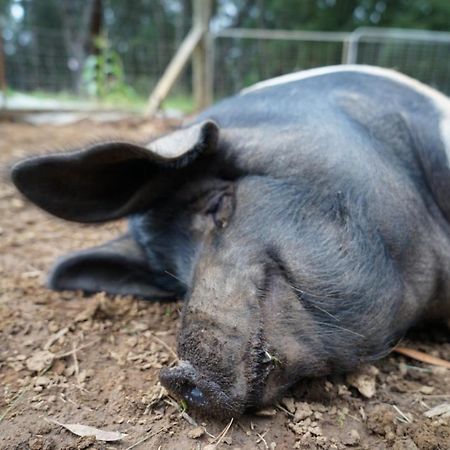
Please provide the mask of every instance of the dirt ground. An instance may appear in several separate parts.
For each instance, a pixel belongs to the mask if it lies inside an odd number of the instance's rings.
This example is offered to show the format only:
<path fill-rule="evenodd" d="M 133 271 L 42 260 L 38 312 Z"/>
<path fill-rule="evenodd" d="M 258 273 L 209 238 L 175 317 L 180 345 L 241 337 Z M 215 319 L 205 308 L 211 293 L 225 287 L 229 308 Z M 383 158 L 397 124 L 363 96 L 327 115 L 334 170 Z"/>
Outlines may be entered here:
<path fill-rule="evenodd" d="M 279 404 L 256 415 L 248 415 L 228 423 L 216 422 L 184 410 L 158 383 L 158 372 L 161 367 L 175 361 L 176 336 L 180 305 L 172 303 L 152 303 L 131 298 L 99 294 L 89 298 L 74 292 L 53 293 L 44 287 L 46 275 L 53 261 L 65 252 L 94 245 L 117 235 L 126 225 L 122 221 L 100 226 L 88 226 L 68 223 L 51 217 L 24 201 L 7 181 L 7 170 L 13 161 L 25 156 L 59 148 L 70 148 L 101 137 L 128 137 L 139 139 L 159 133 L 172 124 L 158 121 L 152 123 L 136 119 L 113 123 L 94 123 L 85 120 L 69 126 L 32 125 L 0 122 L 0 159 L 3 175 L 0 186 L 0 448 L 25 450 L 78 449 L 311 449 L 450 449 L 450 409 L 444 406 L 431 418 L 423 414 L 436 406 L 450 403 L 450 370 L 430 366 L 393 354 L 356 374 L 302 381 Z M 402 344 L 450 361 L 450 336 L 447 328 L 434 326 L 426 330 L 418 330 Z M 92 437 L 78 437 L 54 421 L 65 424 L 80 424 L 127 434 L 115 442 L 101 442 Z"/>

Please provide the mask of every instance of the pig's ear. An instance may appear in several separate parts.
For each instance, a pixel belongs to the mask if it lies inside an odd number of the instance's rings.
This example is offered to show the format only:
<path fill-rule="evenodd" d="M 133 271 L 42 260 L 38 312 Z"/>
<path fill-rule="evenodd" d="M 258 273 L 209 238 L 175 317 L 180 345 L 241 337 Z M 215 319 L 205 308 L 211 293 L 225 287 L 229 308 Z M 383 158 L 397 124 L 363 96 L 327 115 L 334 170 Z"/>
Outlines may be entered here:
<path fill-rule="evenodd" d="M 140 146 L 124 142 L 113 142 L 98 144 L 86 149 L 67 154 L 59 154 L 33 158 L 20 162 L 13 167 L 11 175 L 13 181 L 22 194 L 41 208 L 64 219 L 82 222 L 101 222 L 122 217 L 147 207 L 179 178 L 173 176 L 175 171 L 187 166 L 201 154 L 206 154 L 216 149 L 218 140 L 218 127 L 213 121 L 206 121 L 187 128 L 181 129 L 158 139 L 145 146 Z"/>
<path fill-rule="evenodd" d="M 180 295 L 179 287 L 170 285 L 171 280 L 168 278 L 163 286 L 161 274 L 153 273 L 147 262 L 144 252 L 129 235 L 125 235 L 120 238 L 97 247 L 70 254 L 57 261 L 50 275 L 48 283 L 50 288 L 57 290 L 82 290 L 87 293 L 104 292 L 114 294 L 133 295 L 154 300 L 173 299 Z"/>

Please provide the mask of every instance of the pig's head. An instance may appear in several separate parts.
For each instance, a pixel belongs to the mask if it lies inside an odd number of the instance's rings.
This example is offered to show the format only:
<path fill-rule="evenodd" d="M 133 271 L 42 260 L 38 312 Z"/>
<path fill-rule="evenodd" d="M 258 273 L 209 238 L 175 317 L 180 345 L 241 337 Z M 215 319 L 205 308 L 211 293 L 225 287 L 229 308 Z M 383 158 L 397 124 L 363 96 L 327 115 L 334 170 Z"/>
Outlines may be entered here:
<path fill-rule="evenodd" d="M 217 124 L 206 121 L 165 136 L 145 146 L 119 142 L 103 143 L 78 152 L 34 158 L 17 164 L 12 173 L 13 181 L 22 193 L 39 206 L 56 216 L 81 222 L 101 222 L 127 216 L 130 220 L 130 230 L 126 235 L 105 245 L 66 256 L 57 263 L 50 277 L 50 287 L 57 289 L 77 289 L 136 295 L 152 299 L 185 298 L 178 341 L 179 365 L 161 372 L 161 381 L 172 392 L 206 414 L 228 416 L 271 403 L 299 378 L 352 369 L 362 362 L 379 357 L 391 347 L 398 335 L 393 322 L 395 315 L 395 298 L 401 286 L 381 235 L 365 219 L 365 206 L 351 190 L 343 193 L 324 187 L 319 192 L 307 174 L 291 179 L 282 179 L 253 170 L 239 162 L 226 135 L 219 142 Z"/>

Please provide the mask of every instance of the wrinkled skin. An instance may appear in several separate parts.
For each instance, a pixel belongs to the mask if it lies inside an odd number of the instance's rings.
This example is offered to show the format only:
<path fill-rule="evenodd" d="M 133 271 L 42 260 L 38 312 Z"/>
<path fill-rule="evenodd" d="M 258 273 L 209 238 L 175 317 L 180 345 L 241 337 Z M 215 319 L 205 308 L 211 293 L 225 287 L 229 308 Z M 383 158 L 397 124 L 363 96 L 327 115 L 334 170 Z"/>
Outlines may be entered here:
<path fill-rule="evenodd" d="M 64 257 L 53 269 L 49 284 L 53 289 L 83 289 L 87 292 L 129 293 L 151 299 L 185 298 L 178 341 L 179 366 L 161 371 L 161 383 L 192 407 L 212 416 L 233 416 L 274 402 L 286 389 L 301 378 L 352 370 L 362 363 L 379 359 L 393 348 L 409 327 L 422 318 L 443 318 L 450 316 L 450 174 L 444 139 L 439 128 L 443 113 L 429 97 L 387 77 L 348 70 L 258 89 L 222 102 L 201 114 L 191 125 L 140 148 L 123 142 L 91 148 L 76 154 L 35 159 L 18 164 L 13 171 L 13 180 L 21 191 L 35 203 L 59 217 L 84 222 L 99 222 L 129 215 L 130 232 L 120 240 Z M 60 187 L 70 174 L 67 188 Z"/>

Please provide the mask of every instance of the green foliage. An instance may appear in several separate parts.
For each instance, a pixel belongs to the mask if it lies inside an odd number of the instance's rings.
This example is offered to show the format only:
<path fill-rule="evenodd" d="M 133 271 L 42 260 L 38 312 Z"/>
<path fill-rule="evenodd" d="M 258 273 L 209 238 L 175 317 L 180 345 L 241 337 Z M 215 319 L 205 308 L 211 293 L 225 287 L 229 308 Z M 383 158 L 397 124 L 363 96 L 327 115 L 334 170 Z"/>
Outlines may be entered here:
<path fill-rule="evenodd" d="M 90 96 L 94 96 L 102 100 L 108 99 L 121 101 L 121 99 L 136 98 L 136 94 L 132 88 L 126 84 L 123 65 L 119 54 L 111 48 L 110 44 L 106 36 L 104 35 L 96 38 L 95 43 L 96 52 L 88 57 L 85 62 L 82 76 L 83 86 L 86 92 Z"/>
<path fill-rule="evenodd" d="M 183 399 L 181 400 L 180 400 L 178 404 L 179 408 L 182 413 L 187 411 L 188 407 L 188 406 L 187 402 Z"/>
<path fill-rule="evenodd" d="M 375 26 L 423 29 L 449 31 L 450 0 L 281 0 L 218 0 L 218 14 L 228 19 L 230 26 L 239 27 L 250 27 L 334 31 L 349 31 L 362 26 Z M 230 8 L 231 3 L 236 8 Z"/>

